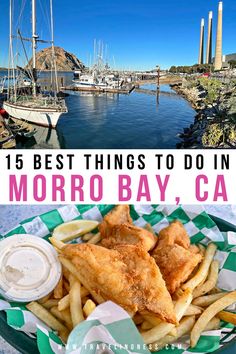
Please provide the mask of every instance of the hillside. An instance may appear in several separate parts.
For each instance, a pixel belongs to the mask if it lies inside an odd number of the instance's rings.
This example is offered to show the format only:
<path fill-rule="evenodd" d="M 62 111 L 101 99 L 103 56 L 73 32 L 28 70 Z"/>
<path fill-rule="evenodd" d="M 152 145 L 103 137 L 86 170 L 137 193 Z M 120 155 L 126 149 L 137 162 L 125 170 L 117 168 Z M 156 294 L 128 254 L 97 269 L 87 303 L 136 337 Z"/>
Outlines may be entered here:
<path fill-rule="evenodd" d="M 84 69 L 84 64 L 73 54 L 68 52 L 62 48 L 60 47 L 55 47 L 55 53 L 57 68 L 58 71 L 69 71 L 73 70 Z M 38 69 L 43 70 L 51 70 L 52 66 L 52 51 L 51 47 L 49 47 L 37 52 L 36 57 L 36 65 Z M 31 58 L 30 63 L 31 64 L 32 63 L 32 59 Z"/>

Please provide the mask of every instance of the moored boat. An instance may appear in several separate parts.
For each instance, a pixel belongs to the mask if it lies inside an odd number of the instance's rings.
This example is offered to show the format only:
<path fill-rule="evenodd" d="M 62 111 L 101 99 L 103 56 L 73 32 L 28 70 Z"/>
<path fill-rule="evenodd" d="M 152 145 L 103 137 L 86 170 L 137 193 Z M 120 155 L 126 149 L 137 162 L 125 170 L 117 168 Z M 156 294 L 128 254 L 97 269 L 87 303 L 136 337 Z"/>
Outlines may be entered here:
<path fill-rule="evenodd" d="M 99 89 L 99 88 L 103 89 L 103 88 L 107 87 L 107 84 L 103 78 L 100 78 L 96 77 L 95 73 L 91 74 L 83 74 L 78 77 L 78 78 L 73 80 L 74 85 L 76 88 L 87 89 L 91 89 L 95 88 Z"/>
<path fill-rule="evenodd" d="M 95 90 L 93 89 L 105 91 L 111 89 L 121 89 L 123 84 L 124 80 L 119 80 L 119 78 L 114 75 L 96 75 L 96 73 L 92 73 L 94 74 L 83 74 L 79 76 L 75 79 L 73 81 L 75 89 L 76 88 L 83 91 L 83 90 L 87 91 L 88 90 Z"/>
<path fill-rule="evenodd" d="M 29 122 L 42 126 L 55 128 L 60 116 L 68 111 L 66 106 L 65 101 L 62 97 L 58 97 L 56 92 L 53 93 L 46 97 L 40 92 L 40 88 L 37 82 L 36 54 L 36 50 L 38 42 L 48 42 L 40 39 L 36 31 L 36 0 L 32 0 L 32 39 L 23 38 L 19 30 L 17 36 L 14 36 L 12 32 L 12 0 L 10 0 L 10 62 L 12 66 L 9 70 L 10 75 L 12 71 L 13 85 L 8 87 L 8 95 L 7 100 L 3 102 L 3 107 L 7 112 L 11 116 L 18 119 L 26 120 Z M 16 76 L 14 64 L 13 46 L 12 42 L 15 37 L 20 38 L 22 43 L 24 40 L 32 42 L 32 60 L 30 63 L 27 58 L 28 64 L 24 69 L 17 66 L 17 68 L 26 76 L 21 83 L 24 89 L 19 90 L 18 84 L 18 80 Z M 53 31 L 52 8 L 52 0 L 50 0 L 50 11 L 51 23 L 52 39 L 50 40 L 52 51 L 52 62 L 55 73 L 55 82 L 56 90 L 58 92 L 58 87 L 55 57 Z M 23 44 L 24 51 L 25 53 L 25 48 Z"/>
<path fill-rule="evenodd" d="M 15 118 L 25 120 L 34 124 L 46 127 L 50 127 L 55 128 L 58 121 L 62 113 L 68 112 L 64 104 L 62 99 L 61 105 L 60 103 L 55 104 L 53 100 L 50 101 L 50 98 L 46 97 L 42 97 L 38 96 L 37 99 L 31 97 L 19 96 L 18 101 L 14 101 L 8 100 L 3 103 L 3 107 L 7 112 L 11 116 Z"/>

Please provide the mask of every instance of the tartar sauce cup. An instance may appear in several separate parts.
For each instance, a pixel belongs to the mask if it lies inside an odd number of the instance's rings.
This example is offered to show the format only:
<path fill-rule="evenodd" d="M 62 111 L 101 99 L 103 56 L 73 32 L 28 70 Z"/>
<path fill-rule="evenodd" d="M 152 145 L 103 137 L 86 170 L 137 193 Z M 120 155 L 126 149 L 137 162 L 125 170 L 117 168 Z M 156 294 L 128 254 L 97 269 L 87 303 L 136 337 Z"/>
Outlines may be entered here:
<path fill-rule="evenodd" d="M 17 234 L 8 237 L 0 241 L 0 294 L 7 300 L 19 302 L 28 302 L 37 300 L 49 294 L 56 286 L 61 276 L 62 270 L 55 250 L 49 242 L 39 237 L 27 234 Z"/>

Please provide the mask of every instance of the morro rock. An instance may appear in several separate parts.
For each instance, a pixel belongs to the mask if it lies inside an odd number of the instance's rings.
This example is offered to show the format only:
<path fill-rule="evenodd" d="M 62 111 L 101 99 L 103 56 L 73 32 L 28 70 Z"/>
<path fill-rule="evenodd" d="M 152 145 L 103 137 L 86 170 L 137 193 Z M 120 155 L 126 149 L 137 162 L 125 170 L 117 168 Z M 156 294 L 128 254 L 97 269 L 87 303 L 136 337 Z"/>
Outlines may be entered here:
<path fill-rule="evenodd" d="M 54 47 L 55 49 L 55 54 L 57 69 L 59 71 L 64 71 L 79 70 L 77 69 L 83 70 L 85 67 L 83 63 L 73 54 L 68 52 L 62 48 L 60 47 Z M 50 70 L 54 68 L 52 60 L 52 48 L 50 47 L 48 48 L 42 49 L 41 51 L 37 52 L 36 57 L 36 66 L 38 70 Z M 32 64 L 32 58 L 29 63 L 30 67 Z"/>

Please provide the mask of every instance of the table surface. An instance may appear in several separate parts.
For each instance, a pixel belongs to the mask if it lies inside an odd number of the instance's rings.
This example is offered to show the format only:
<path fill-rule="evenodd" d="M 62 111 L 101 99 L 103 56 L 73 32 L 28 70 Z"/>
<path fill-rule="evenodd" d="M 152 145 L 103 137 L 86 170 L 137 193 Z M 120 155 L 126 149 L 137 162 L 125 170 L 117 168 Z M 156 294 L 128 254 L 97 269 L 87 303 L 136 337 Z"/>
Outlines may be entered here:
<path fill-rule="evenodd" d="M 44 213 L 55 208 L 60 207 L 60 205 L 19 205 L 1 206 L 0 204 L 0 235 L 5 233 L 16 226 L 21 221 L 27 218 L 40 214 Z M 205 208 L 208 213 L 219 217 L 235 225 L 236 225 L 236 205 L 218 205 L 214 206 L 210 205 L 206 205 Z M 0 354 L 19 354 L 19 352 L 12 347 L 4 340 L 0 336 Z M 229 349 L 222 350 L 221 354 L 236 354 L 236 345 L 235 345 Z"/>

